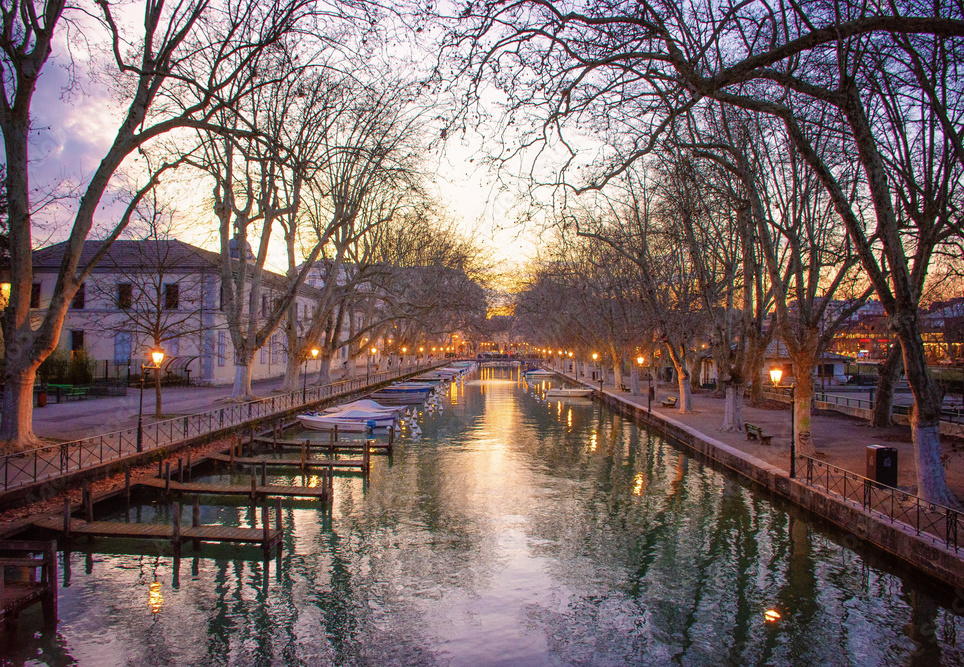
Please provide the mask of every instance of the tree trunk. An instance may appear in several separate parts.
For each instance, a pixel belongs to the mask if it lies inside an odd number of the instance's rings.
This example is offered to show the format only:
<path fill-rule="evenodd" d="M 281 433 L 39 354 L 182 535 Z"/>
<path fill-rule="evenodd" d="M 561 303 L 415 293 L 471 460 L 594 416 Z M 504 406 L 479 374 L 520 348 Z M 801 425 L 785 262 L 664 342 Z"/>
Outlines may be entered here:
<path fill-rule="evenodd" d="M 615 352 L 612 354 L 614 383 L 614 389 L 618 390 L 623 381 L 622 368 L 621 361 L 618 355 Z"/>
<path fill-rule="evenodd" d="M 633 366 L 630 371 L 630 386 L 632 395 L 639 396 L 640 394 L 640 382 L 639 373 L 637 367 Z"/>
<path fill-rule="evenodd" d="M 811 408 L 814 391 L 812 373 L 813 364 L 806 366 L 793 359 L 795 379 L 794 400 L 794 435 L 796 443 L 796 451 L 798 455 L 814 456 L 815 450 L 812 439 L 811 428 L 812 417 Z"/>
<path fill-rule="evenodd" d="M 764 386 L 765 386 L 764 379 L 763 368 L 765 348 L 761 343 L 761 338 L 753 334 L 747 342 L 744 375 L 750 378 L 750 405 L 758 405 L 763 402 Z"/>
<path fill-rule="evenodd" d="M 331 383 L 331 369 L 334 359 L 326 350 L 322 350 L 319 359 L 319 376 L 316 384 L 322 386 Z"/>
<path fill-rule="evenodd" d="M 284 379 L 280 391 L 283 393 L 291 393 L 296 391 L 303 386 L 303 379 L 301 375 L 304 366 L 304 362 L 296 352 L 297 347 L 293 348 L 289 346 L 290 352 L 287 357 Z"/>
<path fill-rule="evenodd" d="M 27 368 L 19 372 L 8 371 L 5 375 L 4 398 L 2 408 L 2 424 L 0 424 L 0 453 L 6 454 L 41 446 L 43 444 L 32 430 L 33 390 L 36 373 L 39 363 L 30 363 Z"/>
<path fill-rule="evenodd" d="M 683 368 L 677 367 L 677 372 L 679 392 L 678 410 L 679 414 L 685 414 L 692 411 L 692 400 L 691 385 L 689 379 L 688 372 Z"/>
<path fill-rule="evenodd" d="M 251 390 L 251 365 L 253 361 L 253 355 L 249 358 L 242 359 L 236 366 L 236 372 L 231 394 L 229 398 L 234 401 L 247 401 L 256 399 Z"/>
<path fill-rule="evenodd" d="M 883 428 L 892 425 L 894 391 L 898 366 L 901 359 L 902 349 L 899 344 L 895 344 L 890 349 L 884 362 L 880 367 L 872 409 L 871 425 L 876 428 Z"/>
<path fill-rule="evenodd" d="M 721 430 L 725 432 L 742 431 L 743 427 L 742 409 L 743 403 L 743 393 L 741 383 L 731 382 L 727 382 L 724 391 L 725 391 L 724 414 Z"/>
<path fill-rule="evenodd" d="M 699 371 L 702 363 L 702 360 L 698 354 L 694 354 L 694 358 L 689 369 L 690 379 L 690 385 L 693 392 L 701 388 L 701 380 Z"/>
<path fill-rule="evenodd" d="M 910 415 L 910 421 L 915 449 L 915 458 L 918 487 L 918 495 L 928 501 L 958 508 L 958 502 L 948 487 L 942 457 L 942 450 L 939 428 L 943 393 L 928 371 L 918 318 L 906 314 L 895 318 L 903 355 L 905 373 L 915 402 Z"/>

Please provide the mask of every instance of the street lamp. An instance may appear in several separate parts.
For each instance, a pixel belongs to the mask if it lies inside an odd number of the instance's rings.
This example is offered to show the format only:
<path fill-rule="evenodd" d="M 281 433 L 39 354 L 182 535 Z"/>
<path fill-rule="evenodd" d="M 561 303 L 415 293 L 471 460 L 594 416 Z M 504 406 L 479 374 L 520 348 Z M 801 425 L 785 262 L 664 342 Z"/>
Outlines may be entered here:
<path fill-rule="evenodd" d="M 308 363 L 309 359 L 306 354 L 305 363 L 305 367 L 303 381 L 303 403 L 306 403 L 306 394 L 308 371 Z M 310 351 L 311 358 L 316 360 L 320 351 L 317 347 L 312 347 Z"/>
<path fill-rule="evenodd" d="M 375 355 L 377 354 L 377 347 L 373 347 L 369 350 L 370 354 L 367 358 L 366 371 L 366 379 L 370 382 L 371 369 L 371 365 Z"/>
<path fill-rule="evenodd" d="M 790 466 L 789 475 L 790 479 L 795 478 L 796 459 L 795 444 L 795 388 L 794 384 L 790 384 L 791 412 L 791 428 L 790 451 Z M 783 374 L 782 369 L 774 366 L 769 371 L 770 377 L 775 388 L 778 385 Z"/>
<path fill-rule="evenodd" d="M 595 351 L 591 355 L 594 363 L 593 378 L 595 381 L 598 370 L 598 361 L 599 355 Z"/>
<path fill-rule="evenodd" d="M 159 346 L 150 350 L 151 363 L 146 363 L 141 365 L 141 370 L 140 393 L 136 445 L 136 452 L 143 452 L 143 429 L 142 425 L 143 403 L 143 397 L 146 371 L 152 368 L 155 372 L 159 371 L 165 354 L 164 350 Z"/>

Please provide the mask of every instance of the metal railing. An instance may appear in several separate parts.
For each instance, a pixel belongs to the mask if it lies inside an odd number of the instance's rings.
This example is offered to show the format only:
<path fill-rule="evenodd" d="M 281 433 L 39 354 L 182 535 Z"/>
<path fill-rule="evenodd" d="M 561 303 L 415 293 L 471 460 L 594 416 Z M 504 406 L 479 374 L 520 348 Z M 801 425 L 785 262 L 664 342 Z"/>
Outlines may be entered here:
<path fill-rule="evenodd" d="M 299 390 L 290 393 L 214 409 L 191 415 L 164 420 L 144 425 L 142 429 L 142 451 L 149 451 L 281 413 L 338 396 L 350 394 L 369 386 L 436 366 L 439 362 L 431 362 L 374 373 L 324 385 L 308 387 L 307 391 Z M 139 453 L 137 447 L 137 427 L 131 427 L 123 430 L 6 455 L 0 456 L 0 491 L 5 491 L 99 465 Z"/>
<path fill-rule="evenodd" d="M 873 402 L 864 398 L 854 398 L 832 394 L 821 391 L 815 391 L 813 400 L 840 406 L 868 409 L 873 409 Z M 964 410 L 957 408 L 942 408 L 940 421 L 957 424 L 964 424 Z M 788 397 L 790 393 L 789 387 L 766 387 L 768 392 Z M 910 411 L 910 406 L 904 405 L 894 405 L 891 412 L 895 415 L 908 415 Z"/>
<path fill-rule="evenodd" d="M 880 483 L 828 463 L 805 456 L 806 464 L 805 481 L 807 485 L 838 497 L 845 502 L 868 513 L 888 520 L 893 523 L 901 522 L 918 535 L 959 553 L 959 535 L 964 524 L 964 514 L 951 508 L 924 500 L 920 497 Z"/>

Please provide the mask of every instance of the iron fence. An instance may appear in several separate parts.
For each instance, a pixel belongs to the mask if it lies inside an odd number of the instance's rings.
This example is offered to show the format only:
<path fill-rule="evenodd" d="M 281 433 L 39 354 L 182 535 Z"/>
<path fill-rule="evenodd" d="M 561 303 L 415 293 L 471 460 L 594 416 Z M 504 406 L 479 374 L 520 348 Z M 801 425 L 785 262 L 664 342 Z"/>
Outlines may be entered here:
<path fill-rule="evenodd" d="M 813 400 L 840 406 L 873 409 L 873 401 L 863 398 L 853 398 L 819 391 L 815 391 Z M 964 424 L 964 410 L 957 408 L 942 408 L 940 421 L 957 424 Z M 773 393 L 784 396 L 790 396 L 790 387 L 767 387 L 767 391 Z M 908 415 L 910 411 L 910 406 L 902 405 L 894 405 L 891 412 L 895 415 Z"/>
<path fill-rule="evenodd" d="M 871 514 L 889 520 L 892 524 L 900 522 L 920 536 L 959 552 L 959 535 L 964 524 L 964 514 L 951 508 L 924 500 L 920 497 L 883 484 L 825 462 L 804 455 L 806 462 L 806 484 L 814 488 L 819 489 Z"/>
<path fill-rule="evenodd" d="M 359 377 L 239 404 L 226 406 L 187 416 L 173 418 L 144 425 L 142 429 L 142 452 L 176 444 L 183 441 L 272 416 L 338 396 L 354 393 L 366 387 L 429 368 L 437 364 L 433 362 L 367 374 Z M 138 453 L 137 442 L 137 428 L 133 427 L 110 433 L 0 456 L 2 491 L 8 491 L 29 484 L 92 467 Z"/>

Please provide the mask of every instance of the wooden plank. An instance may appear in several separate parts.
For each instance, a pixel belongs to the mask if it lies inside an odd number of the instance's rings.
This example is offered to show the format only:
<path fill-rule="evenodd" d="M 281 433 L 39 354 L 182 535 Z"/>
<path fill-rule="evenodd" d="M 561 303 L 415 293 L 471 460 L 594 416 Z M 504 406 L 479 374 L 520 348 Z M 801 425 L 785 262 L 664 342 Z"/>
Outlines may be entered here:
<path fill-rule="evenodd" d="M 88 522 L 74 519 L 70 524 L 71 534 L 118 538 L 153 538 L 171 540 L 173 535 L 173 526 L 163 524 L 131 524 L 116 522 Z M 181 541 L 196 539 L 203 541 L 218 541 L 260 544 L 264 541 L 264 532 L 262 528 L 248 528 L 228 527 L 217 525 L 203 525 L 195 527 L 185 528 L 181 531 Z M 60 521 L 55 519 L 41 519 L 34 522 L 34 526 L 59 531 L 63 529 Z M 269 529 L 269 541 L 274 542 L 281 539 L 280 531 Z"/>
<path fill-rule="evenodd" d="M 251 491 L 250 485 L 242 485 L 193 483 L 183 483 L 171 482 L 170 492 L 189 494 L 250 496 Z M 255 488 L 256 496 L 271 496 L 316 498 L 322 495 L 322 488 L 316 487 L 273 485 L 260 485 Z M 136 483 L 144 486 L 156 489 L 164 489 L 166 485 L 164 481 L 153 478 L 147 478 Z"/>
<path fill-rule="evenodd" d="M 363 450 L 365 443 L 362 441 L 349 441 L 341 440 L 333 446 L 335 451 L 354 451 Z M 304 440 L 291 440 L 279 439 L 276 444 L 280 447 L 300 448 L 304 444 Z M 332 446 L 329 442 L 310 442 L 309 449 L 319 449 L 328 451 Z M 370 444 L 372 451 L 386 451 L 392 448 L 390 444 L 375 442 Z M 264 438 L 259 438 L 255 442 L 274 446 L 274 441 Z"/>
<path fill-rule="evenodd" d="M 304 464 L 308 467 L 316 467 L 325 468 L 331 466 L 338 468 L 353 468 L 362 469 L 364 464 L 362 459 L 334 459 L 325 458 L 323 459 L 307 459 Z M 276 459 L 254 458 L 239 458 L 235 457 L 234 462 L 240 465 L 260 465 L 263 460 L 268 466 L 281 467 L 294 467 L 296 468 L 301 466 L 301 459 Z M 216 454 L 210 456 L 211 459 L 223 462 L 229 462 L 229 456 Z"/>

